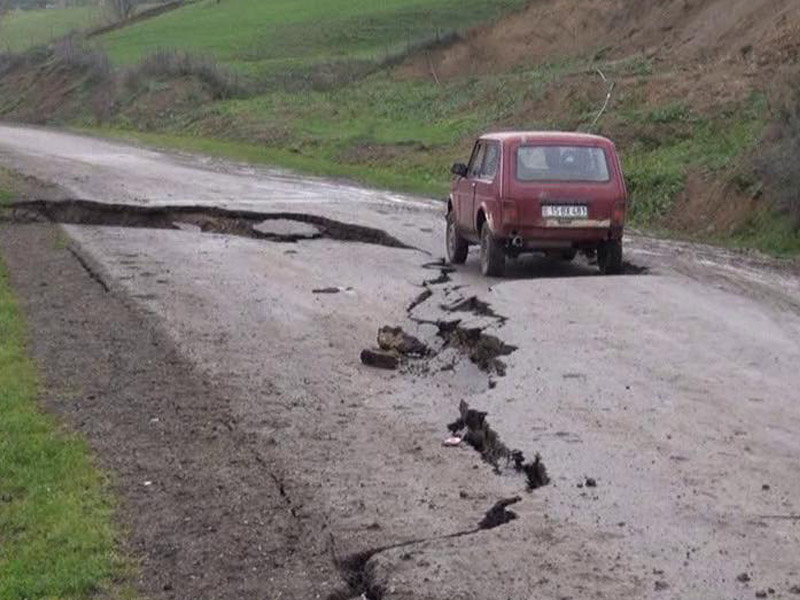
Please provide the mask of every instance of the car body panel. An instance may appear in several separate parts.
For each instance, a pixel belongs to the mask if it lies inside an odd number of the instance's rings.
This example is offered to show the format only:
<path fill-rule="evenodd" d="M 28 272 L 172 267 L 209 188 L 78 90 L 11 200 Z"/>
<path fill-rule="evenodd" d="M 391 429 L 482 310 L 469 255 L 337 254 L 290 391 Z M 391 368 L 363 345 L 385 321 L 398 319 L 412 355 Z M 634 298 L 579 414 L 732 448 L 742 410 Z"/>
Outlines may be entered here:
<path fill-rule="evenodd" d="M 550 132 L 511 132 L 483 135 L 476 141 L 470 161 L 467 176 L 454 178 L 451 189 L 460 233 L 474 244 L 478 242 L 482 223 L 487 221 L 495 237 L 514 241 L 517 248 L 535 250 L 559 247 L 591 248 L 607 240 L 621 239 L 628 198 L 620 161 L 613 143 L 606 138 L 585 134 Z M 608 173 L 608 181 L 521 181 L 517 173 L 517 152 L 523 146 L 596 148 L 603 152 Z M 543 216 L 541 207 L 546 206 L 586 206 L 587 215 L 582 218 L 556 218 Z M 497 167 L 492 178 L 475 163 L 485 156 L 487 147 L 497 147 Z"/>

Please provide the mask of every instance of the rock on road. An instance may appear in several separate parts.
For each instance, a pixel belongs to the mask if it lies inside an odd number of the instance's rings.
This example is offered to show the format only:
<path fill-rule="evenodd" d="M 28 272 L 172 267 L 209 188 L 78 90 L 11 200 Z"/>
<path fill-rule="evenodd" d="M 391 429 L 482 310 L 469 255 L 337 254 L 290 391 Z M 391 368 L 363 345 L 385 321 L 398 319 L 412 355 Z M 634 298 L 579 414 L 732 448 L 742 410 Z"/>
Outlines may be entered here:
<path fill-rule="evenodd" d="M 631 236 L 626 242 L 633 274 L 606 279 L 586 264 L 562 265 L 538 258 L 516 261 L 503 280 L 482 280 L 474 256 L 447 279 L 428 264 L 441 257 L 443 222 L 440 203 L 270 169 L 162 152 L 45 129 L 0 126 L 0 163 L 64 188 L 69 197 L 120 204 L 217 206 L 317 216 L 380 229 L 411 247 L 406 249 L 320 238 L 290 244 L 185 230 L 64 225 L 76 249 L 112 290 L 145 310 L 198 372 L 227 386 L 229 407 L 252 449 L 272 447 L 274 482 L 291 501 L 303 542 L 291 550 L 305 561 L 304 582 L 273 561 L 268 575 L 273 597 L 347 597 L 348 593 L 389 599 L 466 598 L 747 598 L 771 587 L 780 598 L 800 582 L 800 520 L 787 518 L 800 513 L 800 370 L 800 279 L 795 265 L 703 246 Z M 450 347 L 431 360 L 391 373 L 364 368 L 357 358 L 383 324 L 399 325 L 435 346 L 437 319 L 473 323 L 519 349 L 505 357 L 506 377 L 488 376 Z M 507 446 L 542 455 L 553 482 L 528 494 L 523 480 L 507 469 L 498 475 L 470 449 L 441 447 L 461 398 L 489 413 L 488 420 Z M 513 507 L 519 518 L 490 531 L 471 532 L 495 501 L 521 494 L 524 500 Z M 221 578 L 211 597 L 242 597 L 236 582 Z M 447 308 L 474 296 L 491 309 L 453 312 Z M 408 311 L 426 279 L 432 296 Z M 360 588 L 353 571 L 373 587 Z M 340 293 L 316 294 L 312 290 L 333 288 Z M 360 552 L 363 560 L 342 564 Z M 162 597 L 185 597 L 173 590 Z"/>

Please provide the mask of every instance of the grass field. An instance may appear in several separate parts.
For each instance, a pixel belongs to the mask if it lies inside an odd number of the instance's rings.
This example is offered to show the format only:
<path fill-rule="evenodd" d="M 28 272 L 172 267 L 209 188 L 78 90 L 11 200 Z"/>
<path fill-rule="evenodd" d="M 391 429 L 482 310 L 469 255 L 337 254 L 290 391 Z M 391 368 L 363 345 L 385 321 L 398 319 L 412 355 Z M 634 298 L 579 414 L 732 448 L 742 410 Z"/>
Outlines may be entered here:
<path fill-rule="evenodd" d="M 103 16 L 102 12 L 96 6 L 82 6 L 59 9 L 42 9 L 11 12 L 0 25 L 0 51 L 22 51 L 36 45 L 46 43 L 55 38 L 65 35 L 74 30 L 81 30 L 89 28 L 102 22 Z"/>
<path fill-rule="evenodd" d="M 118 63 L 129 64 L 158 49 L 168 47 L 206 53 L 241 70 L 255 74 L 284 72 L 288 70 L 301 70 L 313 64 L 355 60 L 379 60 L 401 52 L 409 46 L 455 30 L 469 27 L 525 4 L 525 0 L 358 0 L 203 0 L 177 11 L 104 35 L 101 41 Z"/>
<path fill-rule="evenodd" d="M 81 600 L 95 597 L 99 591 L 116 598 L 126 596 L 128 592 L 112 589 L 112 583 L 125 569 L 115 552 L 116 534 L 112 519 L 112 505 L 104 476 L 93 466 L 87 444 L 77 436 L 66 432 L 50 417 L 42 413 L 37 406 L 39 382 L 35 367 L 26 353 L 26 332 L 23 318 L 11 291 L 7 273 L 0 259 L 0 562 L 0 600 L 47 598 L 63 600 Z M 16 195 L 0 181 L 0 202 Z"/>

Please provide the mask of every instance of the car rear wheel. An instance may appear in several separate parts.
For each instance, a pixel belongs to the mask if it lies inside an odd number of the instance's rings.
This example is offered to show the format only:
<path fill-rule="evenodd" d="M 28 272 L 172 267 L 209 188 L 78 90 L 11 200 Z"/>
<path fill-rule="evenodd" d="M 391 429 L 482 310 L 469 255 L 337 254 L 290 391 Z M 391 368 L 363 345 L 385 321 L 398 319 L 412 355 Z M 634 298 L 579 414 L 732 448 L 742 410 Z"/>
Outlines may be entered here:
<path fill-rule="evenodd" d="M 454 211 L 450 211 L 447 216 L 446 241 L 446 250 L 448 262 L 452 264 L 462 264 L 466 261 L 468 253 L 468 243 L 458 232 L 456 220 Z"/>
<path fill-rule="evenodd" d="M 491 232 L 488 224 L 485 223 L 481 229 L 481 250 L 480 255 L 481 271 L 484 276 L 499 277 L 503 275 L 505 268 L 505 253 L 501 243 L 495 237 Z"/>
<path fill-rule="evenodd" d="M 577 254 L 577 250 L 573 249 L 568 249 L 570 250 L 565 250 L 560 253 L 559 259 L 565 262 L 572 262 L 576 258 Z"/>
<path fill-rule="evenodd" d="M 597 257 L 599 269 L 603 275 L 613 275 L 622 273 L 623 267 L 623 249 L 621 240 L 611 240 L 604 243 L 598 248 Z"/>

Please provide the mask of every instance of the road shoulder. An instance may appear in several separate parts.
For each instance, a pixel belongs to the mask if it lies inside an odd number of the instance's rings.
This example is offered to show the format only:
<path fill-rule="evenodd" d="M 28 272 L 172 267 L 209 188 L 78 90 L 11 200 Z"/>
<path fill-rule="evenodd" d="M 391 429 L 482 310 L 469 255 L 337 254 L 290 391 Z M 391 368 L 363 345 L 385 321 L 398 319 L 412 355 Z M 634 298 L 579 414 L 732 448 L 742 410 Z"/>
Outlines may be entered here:
<path fill-rule="evenodd" d="M 269 468 L 274 457 L 265 456 L 263 448 L 256 452 L 230 411 L 225 389 L 197 374 L 145 314 L 97 282 L 75 256 L 59 228 L 48 225 L 3 226 L 0 247 L 30 326 L 32 354 L 44 374 L 43 406 L 87 437 L 103 468 L 114 474 L 114 485 L 122 500 L 121 521 L 129 536 L 125 550 L 141 560 L 140 590 L 151 598 L 230 597 L 268 597 L 280 591 L 287 597 L 304 597 L 311 590 L 312 574 L 320 576 L 331 565 L 308 566 L 294 550 L 302 538 L 303 526 L 297 522 Z M 283 579 L 265 576 L 273 572 L 285 575 Z"/>

